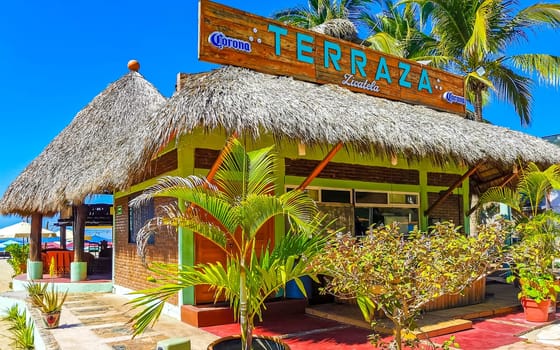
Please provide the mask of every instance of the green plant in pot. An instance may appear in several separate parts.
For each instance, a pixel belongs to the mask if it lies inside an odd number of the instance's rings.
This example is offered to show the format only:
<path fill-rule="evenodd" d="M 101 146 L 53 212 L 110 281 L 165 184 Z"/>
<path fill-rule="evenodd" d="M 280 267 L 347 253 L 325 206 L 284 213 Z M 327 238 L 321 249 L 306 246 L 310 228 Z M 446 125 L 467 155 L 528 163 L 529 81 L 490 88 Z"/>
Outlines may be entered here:
<path fill-rule="evenodd" d="M 518 225 L 522 237 L 519 243 L 511 247 L 510 253 L 512 262 L 513 275 L 509 276 L 507 282 L 518 280 L 520 288 L 518 296 L 524 307 L 526 318 L 531 321 L 547 321 L 554 318 L 557 295 L 560 290 L 560 286 L 552 270 L 552 264 L 555 256 L 559 256 L 559 251 L 553 239 L 557 234 L 555 229 L 544 229 L 542 224 L 553 228 L 560 223 L 558 214 L 549 211 L 537 216 L 525 223 Z"/>
<path fill-rule="evenodd" d="M 42 319 L 44 324 L 46 328 L 57 328 L 59 324 L 62 307 L 67 297 L 68 291 L 63 292 L 59 292 L 57 288 L 51 285 L 51 288 L 45 290 L 42 296 L 36 295 L 33 296 L 34 302 L 38 305 L 42 315 Z"/>
<path fill-rule="evenodd" d="M 217 300 L 222 297 L 228 300 L 240 324 L 241 337 L 232 341 L 237 342 L 234 349 L 287 348 L 287 345 L 269 344 L 259 348 L 259 344 L 267 341 L 253 336 L 255 317 L 261 318 L 266 299 L 274 296 L 291 280 L 295 280 L 301 291 L 305 293 L 304 285 L 299 278 L 308 275 L 316 279 L 308 263 L 320 252 L 328 237 L 326 230 L 315 203 L 304 191 L 296 190 L 280 194 L 274 192 L 277 181 L 275 174 L 277 156 L 271 147 L 248 152 L 238 139 L 233 139 L 228 142 L 221 155 L 222 161 L 215 174 L 213 184 L 203 178 L 192 176 L 187 178 L 167 177 L 135 199 L 134 204 L 159 196 L 177 198 L 182 210 L 175 206 L 166 208 L 164 216 L 155 219 L 142 229 L 137 240 L 144 241 L 141 237 L 166 225 L 188 229 L 210 240 L 224 251 L 227 257 L 225 265 L 219 262 L 199 264 L 192 266 L 177 266 L 165 264 L 153 264 L 149 267 L 156 275 L 154 282 L 159 283 L 155 288 L 136 292 L 142 295 L 131 301 L 133 307 L 143 309 L 131 318 L 136 336 L 157 320 L 167 299 L 186 287 L 209 284 Z M 274 218 L 284 218 L 289 232 L 275 243 L 259 247 L 257 235 L 267 222 Z M 222 339 L 208 348 L 219 349 L 228 348 L 229 339 Z"/>
<path fill-rule="evenodd" d="M 520 173 L 518 182 L 515 188 L 501 187 L 492 187 L 480 196 L 480 203 L 499 202 L 508 205 L 512 210 L 517 222 L 515 233 L 519 237 L 519 241 L 511 246 L 509 254 L 513 274 L 506 280 L 510 282 L 517 280 L 520 286 L 519 298 L 524 306 L 527 313 L 538 306 L 541 311 L 541 320 L 545 321 L 552 312 L 552 304 L 555 306 L 556 294 L 560 289 L 552 272 L 552 265 L 555 258 L 560 257 L 560 248 L 558 244 L 560 237 L 560 215 L 548 208 L 548 202 L 547 198 L 551 191 L 560 189 L 560 166 L 553 165 L 541 171 L 535 163 L 529 163 Z M 531 308 L 526 308 L 529 303 Z M 551 305 L 549 309 L 546 305 Z"/>
<path fill-rule="evenodd" d="M 37 307 L 42 306 L 38 302 L 42 300 L 43 297 L 48 286 L 48 282 L 44 283 L 38 282 L 32 280 L 26 283 L 25 288 L 28 294 L 30 300 L 33 305 Z"/>

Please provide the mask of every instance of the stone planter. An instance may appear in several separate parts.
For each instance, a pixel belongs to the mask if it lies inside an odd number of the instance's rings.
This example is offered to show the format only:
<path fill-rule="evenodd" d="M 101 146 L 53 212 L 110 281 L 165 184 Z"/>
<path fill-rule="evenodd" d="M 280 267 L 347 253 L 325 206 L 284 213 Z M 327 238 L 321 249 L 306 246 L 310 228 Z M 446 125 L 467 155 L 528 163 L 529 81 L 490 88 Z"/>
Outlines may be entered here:
<path fill-rule="evenodd" d="M 252 349 L 255 350 L 290 350 L 290 347 L 280 339 L 264 336 L 253 336 Z M 208 346 L 207 350 L 239 350 L 241 347 L 241 338 L 239 334 L 235 336 L 230 336 L 217 339 Z"/>

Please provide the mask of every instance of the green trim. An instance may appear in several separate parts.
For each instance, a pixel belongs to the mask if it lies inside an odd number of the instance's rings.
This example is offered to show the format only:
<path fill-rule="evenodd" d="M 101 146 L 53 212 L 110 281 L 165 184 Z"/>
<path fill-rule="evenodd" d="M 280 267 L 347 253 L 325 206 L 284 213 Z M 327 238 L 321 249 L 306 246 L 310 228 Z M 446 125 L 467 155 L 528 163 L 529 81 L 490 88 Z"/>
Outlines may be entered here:
<path fill-rule="evenodd" d="M 284 232 L 285 234 L 286 227 L 285 222 L 282 218 L 278 217 L 279 218 L 275 218 L 275 243 L 282 239 Z M 279 193 L 284 193 L 285 183 L 283 176 L 278 176 L 276 183 L 276 191 Z M 285 163 L 283 158 L 280 158 L 277 166 L 277 170 L 279 174 L 285 174 Z"/>
<path fill-rule="evenodd" d="M 179 265 L 193 266 L 195 263 L 195 239 L 193 231 L 178 227 L 178 261 Z M 178 146 L 178 175 L 185 177 L 193 173 L 194 165 L 194 153 L 187 151 L 191 149 L 189 143 L 190 138 L 183 138 L 184 141 Z M 179 296 L 179 305 L 195 305 L 195 291 L 194 287 L 187 287 L 182 290 Z M 181 201 L 178 203 L 180 210 L 185 210 L 185 203 Z"/>

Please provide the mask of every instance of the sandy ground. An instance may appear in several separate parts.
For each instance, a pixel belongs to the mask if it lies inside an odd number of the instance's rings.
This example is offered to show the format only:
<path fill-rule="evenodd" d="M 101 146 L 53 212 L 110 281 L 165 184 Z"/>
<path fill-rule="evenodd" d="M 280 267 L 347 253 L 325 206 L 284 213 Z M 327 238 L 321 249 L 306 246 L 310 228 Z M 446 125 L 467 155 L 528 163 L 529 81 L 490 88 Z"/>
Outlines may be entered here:
<path fill-rule="evenodd" d="M 10 283 L 12 279 L 11 276 L 13 272 L 12 268 L 7 262 L 5 258 L 0 258 L 0 293 L 10 290 Z M 4 322 L 0 322 L 0 338 L 3 341 L 0 341 L 0 350 L 11 350 L 12 348 L 9 344 L 8 340 L 11 335 L 7 329 L 8 325 Z M 4 310 L 0 310 L 1 317 L 4 313 Z"/>
<path fill-rule="evenodd" d="M 10 290 L 9 285 L 11 281 L 11 276 L 13 272 L 11 266 L 7 263 L 7 259 L 3 258 L 0 258 L 0 293 L 6 291 Z"/>

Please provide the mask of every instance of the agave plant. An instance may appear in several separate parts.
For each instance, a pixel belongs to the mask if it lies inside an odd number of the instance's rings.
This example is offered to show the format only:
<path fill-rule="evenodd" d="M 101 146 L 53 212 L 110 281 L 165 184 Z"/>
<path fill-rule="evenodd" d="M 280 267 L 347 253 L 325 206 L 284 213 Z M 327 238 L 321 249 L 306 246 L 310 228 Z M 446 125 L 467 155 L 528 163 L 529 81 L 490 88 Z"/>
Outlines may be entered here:
<path fill-rule="evenodd" d="M 58 291 L 58 289 L 53 286 L 49 289 L 46 289 L 42 295 L 36 295 L 32 296 L 33 300 L 39 307 L 42 313 L 48 314 L 51 313 L 60 312 L 65 301 L 68 293 L 68 291 L 62 293 Z"/>
<path fill-rule="evenodd" d="M 34 326 L 33 322 L 28 321 L 27 313 L 25 309 L 20 312 L 18 305 L 15 304 L 6 310 L 1 320 L 9 324 L 9 331 L 11 334 L 10 338 L 12 341 L 11 345 L 16 349 L 30 350 L 35 348 L 34 343 Z"/>
<path fill-rule="evenodd" d="M 290 280 L 294 280 L 302 292 L 306 293 L 300 278 L 306 275 L 316 278 L 309 267 L 309 261 L 320 252 L 329 236 L 325 232 L 326 228 L 314 202 L 305 192 L 298 190 L 277 194 L 273 191 L 277 182 L 275 175 L 276 155 L 271 147 L 248 152 L 238 139 L 232 139 L 222 152 L 223 160 L 215 175 L 215 184 L 203 178 L 192 176 L 187 178 L 167 177 L 135 199 L 133 205 L 157 196 L 174 197 L 186 205 L 186 210 L 180 210 L 176 207 L 167 208 L 165 216 L 154 219 L 139 232 L 139 236 L 167 225 L 186 228 L 210 240 L 224 251 L 227 257 L 225 265 L 219 262 L 180 267 L 166 264 L 154 264 L 149 267 L 159 277 L 153 280 L 160 284 L 155 288 L 136 292 L 141 295 L 130 302 L 134 308 L 144 308 L 132 318 L 134 335 L 141 333 L 160 316 L 165 301 L 179 291 L 188 286 L 207 285 L 214 290 L 215 298 L 225 297 L 230 303 L 240 322 L 242 349 L 250 349 L 255 316 L 261 318 L 265 300 L 274 295 Z M 289 227 L 288 233 L 272 247 L 257 248 L 257 234 L 267 221 L 276 217 L 283 218 Z"/>
<path fill-rule="evenodd" d="M 34 306 L 40 306 L 39 300 L 40 301 L 41 301 L 45 293 L 48 286 L 48 282 L 44 283 L 38 282 L 32 280 L 28 282 L 27 282 L 25 286 L 25 288 L 28 294 L 30 299 Z"/>

